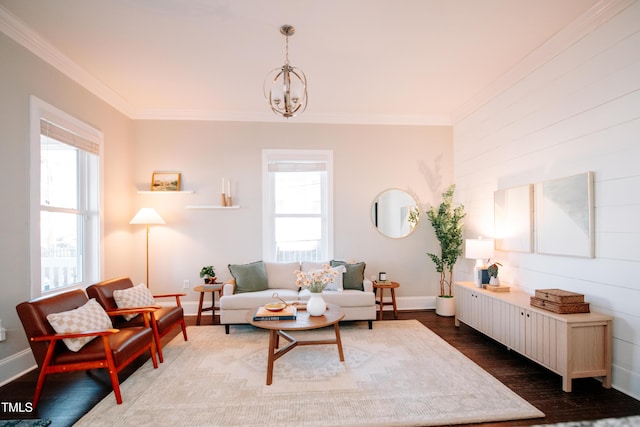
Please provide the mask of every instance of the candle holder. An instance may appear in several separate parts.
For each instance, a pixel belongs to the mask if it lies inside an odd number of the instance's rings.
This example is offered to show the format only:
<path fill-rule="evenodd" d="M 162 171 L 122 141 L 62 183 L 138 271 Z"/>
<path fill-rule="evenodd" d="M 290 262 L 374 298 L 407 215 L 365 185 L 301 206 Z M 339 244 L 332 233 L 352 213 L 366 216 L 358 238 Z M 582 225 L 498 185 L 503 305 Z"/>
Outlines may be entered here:
<path fill-rule="evenodd" d="M 225 193 L 221 193 L 220 196 L 220 202 L 221 206 L 226 207 L 227 205 L 227 198 Z"/>

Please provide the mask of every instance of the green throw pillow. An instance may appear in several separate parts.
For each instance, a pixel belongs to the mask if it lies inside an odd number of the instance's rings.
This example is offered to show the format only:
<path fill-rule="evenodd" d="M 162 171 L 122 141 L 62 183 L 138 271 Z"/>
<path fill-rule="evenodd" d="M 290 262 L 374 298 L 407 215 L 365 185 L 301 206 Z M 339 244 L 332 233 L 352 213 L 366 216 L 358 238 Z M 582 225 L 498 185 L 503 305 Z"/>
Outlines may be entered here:
<path fill-rule="evenodd" d="M 265 265 L 263 261 L 258 261 L 252 263 L 240 265 L 235 265 L 229 264 L 228 268 L 236 283 L 236 293 L 251 292 L 265 290 L 268 288 L 268 283 Z"/>
<path fill-rule="evenodd" d="M 345 266 L 346 271 L 343 275 L 343 289 L 350 289 L 363 291 L 364 289 L 363 285 L 364 277 L 365 263 L 363 262 L 350 264 L 343 261 L 331 260 L 330 264 L 331 267 L 340 266 Z"/>

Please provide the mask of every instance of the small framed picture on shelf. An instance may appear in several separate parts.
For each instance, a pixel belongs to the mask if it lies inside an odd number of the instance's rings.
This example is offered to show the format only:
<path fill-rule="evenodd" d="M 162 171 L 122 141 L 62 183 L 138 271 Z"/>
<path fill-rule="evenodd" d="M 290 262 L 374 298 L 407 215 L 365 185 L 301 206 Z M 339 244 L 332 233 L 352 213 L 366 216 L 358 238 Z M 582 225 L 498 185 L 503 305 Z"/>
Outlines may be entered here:
<path fill-rule="evenodd" d="M 153 172 L 152 176 L 151 187 L 151 191 L 180 191 L 181 183 L 181 173 L 177 172 Z"/>

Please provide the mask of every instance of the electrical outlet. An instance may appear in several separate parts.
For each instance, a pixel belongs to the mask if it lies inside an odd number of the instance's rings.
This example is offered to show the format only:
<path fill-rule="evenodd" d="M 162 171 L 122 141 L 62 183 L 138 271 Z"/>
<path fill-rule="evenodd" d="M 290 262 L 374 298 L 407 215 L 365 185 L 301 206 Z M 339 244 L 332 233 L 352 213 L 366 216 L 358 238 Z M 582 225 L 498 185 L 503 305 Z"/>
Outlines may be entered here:
<path fill-rule="evenodd" d="M 190 287 L 190 280 L 186 279 L 184 280 L 183 281 L 183 289 L 189 289 Z"/>

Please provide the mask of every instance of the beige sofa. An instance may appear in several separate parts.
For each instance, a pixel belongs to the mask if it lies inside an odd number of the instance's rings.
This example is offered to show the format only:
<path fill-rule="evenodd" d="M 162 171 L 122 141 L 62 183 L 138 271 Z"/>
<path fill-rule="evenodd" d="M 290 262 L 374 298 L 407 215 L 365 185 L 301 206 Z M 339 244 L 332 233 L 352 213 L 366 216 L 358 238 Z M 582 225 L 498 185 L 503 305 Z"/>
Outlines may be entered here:
<path fill-rule="evenodd" d="M 259 261 L 254 263 L 241 265 L 228 265 L 234 279 L 224 284 L 220 304 L 220 319 L 228 335 L 231 324 L 247 324 L 246 314 L 265 304 L 278 301 L 272 297 L 275 291 L 280 298 L 288 302 L 306 302 L 310 296 L 309 290 L 300 290 L 296 284 L 296 270 L 308 272 L 321 268 L 330 262 L 296 262 L 280 263 Z M 344 321 L 367 320 L 371 330 L 372 321 L 376 319 L 376 303 L 372 282 L 364 277 L 364 263 L 346 263 L 339 261 L 331 261 L 332 266 L 342 270 L 336 281 L 323 291 L 323 297 L 327 303 L 340 306 L 345 313 Z"/>

